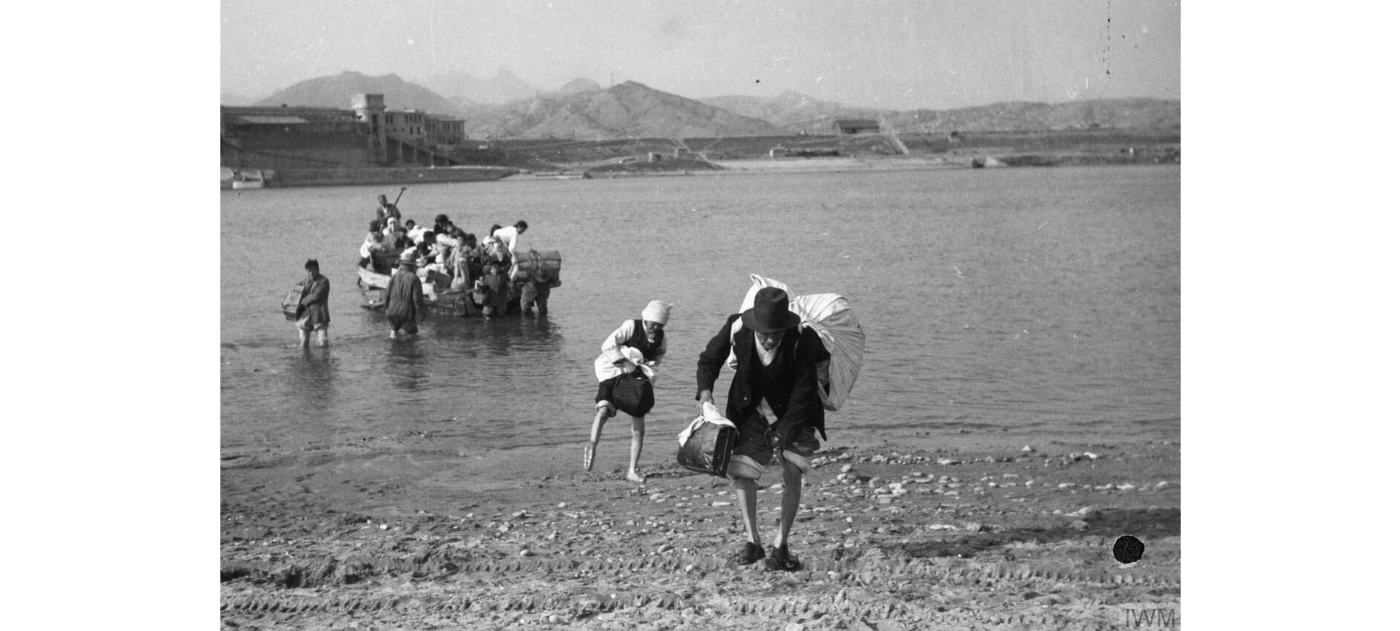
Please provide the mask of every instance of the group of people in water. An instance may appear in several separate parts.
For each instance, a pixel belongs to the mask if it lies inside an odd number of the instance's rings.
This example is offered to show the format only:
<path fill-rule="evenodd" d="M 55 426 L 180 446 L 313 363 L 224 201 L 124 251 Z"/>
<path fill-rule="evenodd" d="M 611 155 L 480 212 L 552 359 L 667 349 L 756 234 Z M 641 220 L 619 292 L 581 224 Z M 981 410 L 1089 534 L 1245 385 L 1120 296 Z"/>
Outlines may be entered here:
<path fill-rule="evenodd" d="M 433 272 L 448 277 L 452 288 L 469 286 L 484 275 L 484 266 L 493 262 L 508 265 L 521 249 L 523 235 L 530 226 L 523 220 L 509 226 L 492 225 L 484 241 L 456 226 L 447 214 L 438 214 L 431 226 L 417 224 L 413 219 L 404 220 L 398 208 L 381 195 L 377 216 L 369 223 L 369 230 L 360 249 L 360 266 L 387 275 L 393 262 L 389 256 L 397 255 L 401 259 L 413 258 L 419 275 L 426 280 Z"/>
<path fill-rule="evenodd" d="M 530 227 L 523 219 L 509 226 L 491 225 L 484 240 L 456 226 L 446 214 L 438 214 L 431 226 L 420 225 L 411 219 L 404 220 L 397 207 L 381 194 L 375 218 L 369 223 L 369 231 L 360 249 L 360 266 L 380 274 L 392 274 L 394 268 L 413 268 L 421 284 L 430 284 L 438 291 L 464 289 L 473 291 L 475 307 L 488 315 L 513 311 L 517 302 L 522 313 L 531 314 L 536 308 L 541 316 L 547 314 L 550 289 L 559 285 L 557 275 L 551 278 L 536 277 L 526 280 L 511 278 L 510 270 L 519 257 L 530 252 L 522 237 Z"/>
<path fill-rule="evenodd" d="M 732 558 L 735 564 L 748 565 L 763 559 L 770 569 L 796 571 L 802 566 L 789 549 L 789 535 L 800 506 L 803 474 L 811 470 L 811 458 L 819 446 L 818 434 L 826 440 L 818 368 L 831 358 L 819 335 L 790 310 L 788 293 L 779 287 L 761 287 L 754 294 L 751 308 L 729 315 L 698 358 L 695 400 L 703 415 L 718 414 L 712 390 L 724 366 L 734 371 L 723 416 L 738 432 L 724 475 L 731 480 L 748 537 Z M 528 225 L 523 220 L 510 227 L 493 226 L 485 244 L 455 226 L 446 215 L 438 215 L 431 230 L 402 220 L 397 207 L 381 195 L 379 208 L 361 251 L 361 266 L 374 267 L 377 251 L 401 251 L 385 298 L 392 338 L 415 333 L 422 309 L 424 270 L 446 275 L 454 287 L 476 282 L 485 274 L 483 267 L 515 256 Z M 592 471 L 603 426 L 620 411 L 630 417 L 632 434 L 627 479 L 643 483 L 638 464 L 645 434 L 645 417 L 656 404 L 652 385 L 668 347 L 665 330 L 673 305 L 653 299 L 636 319 L 626 320 L 605 338 L 594 366 L 598 382 L 591 433 L 585 446 L 584 469 Z M 304 264 L 308 274 L 296 314 L 302 347 L 314 336 L 319 346 L 327 343 L 329 281 L 322 277 L 315 259 Z M 757 519 L 757 482 L 774 463 L 784 479 L 778 529 L 770 552 L 763 547 Z"/>
<path fill-rule="evenodd" d="M 509 277 L 509 271 L 520 252 L 525 251 L 522 236 L 530 227 L 523 219 L 510 226 L 491 225 L 484 240 L 457 227 L 446 214 L 437 214 L 431 227 L 419 225 L 412 219 L 404 220 L 396 204 L 379 194 L 375 218 L 370 221 L 368 233 L 359 250 L 360 266 L 380 274 L 392 274 L 386 294 L 385 303 L 391 326 L 391 338 L 417 333 L 416 323 L 427 314 L 424 308 L 424 282 L 445 289 L 476 289 L 476 293 L 515 300 L 517 292 L 521 313 L 530 314 L 537 308 L 541 317 L 547 314 L 550 289 L 559 285 L 557 279 L 528 281 L 516 284 Z M 314 338 L 317 346 L 328 345 L 329 308 L 329 280 L 320 273 L 318 260 L 310 259 L 303 265 L 307 271 L 295 317 L 301 347 L 308 347 Z M 498 301 L 494 307 L 485 307 L 487 313 L 515 308 Z"/>

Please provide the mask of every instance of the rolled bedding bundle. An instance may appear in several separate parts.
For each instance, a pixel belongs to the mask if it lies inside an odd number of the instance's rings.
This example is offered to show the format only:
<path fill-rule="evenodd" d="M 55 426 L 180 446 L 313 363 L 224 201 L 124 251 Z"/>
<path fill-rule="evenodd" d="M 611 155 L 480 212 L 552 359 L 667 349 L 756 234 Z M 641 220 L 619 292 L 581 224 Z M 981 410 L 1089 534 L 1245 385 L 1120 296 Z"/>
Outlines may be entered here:
<path fill-rule="evenodd" d="M 553 282 L 558 281 L 562 263 L 559 251 L 542 251 L 530 250 L 526 252 L 518 252 L 516 260 L 510 270 L 510 278 L 512 282 L 523 282 L 529 280 L 540 282 Z"/>

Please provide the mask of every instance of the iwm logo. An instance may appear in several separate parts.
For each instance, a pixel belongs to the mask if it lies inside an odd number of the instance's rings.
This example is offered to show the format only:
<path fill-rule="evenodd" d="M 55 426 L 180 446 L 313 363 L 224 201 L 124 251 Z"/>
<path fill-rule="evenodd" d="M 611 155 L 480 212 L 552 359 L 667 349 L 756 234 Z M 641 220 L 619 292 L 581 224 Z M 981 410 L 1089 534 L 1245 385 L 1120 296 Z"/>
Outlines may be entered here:
<path fill-rule="evenodd" d="M 1145 609 L 1140 610 L 1129 608 L 1125 610 L 1125 626 L 1134 627 L 1175 627 L 1178 623 L 1176 610 L 1167 608 Z"/>

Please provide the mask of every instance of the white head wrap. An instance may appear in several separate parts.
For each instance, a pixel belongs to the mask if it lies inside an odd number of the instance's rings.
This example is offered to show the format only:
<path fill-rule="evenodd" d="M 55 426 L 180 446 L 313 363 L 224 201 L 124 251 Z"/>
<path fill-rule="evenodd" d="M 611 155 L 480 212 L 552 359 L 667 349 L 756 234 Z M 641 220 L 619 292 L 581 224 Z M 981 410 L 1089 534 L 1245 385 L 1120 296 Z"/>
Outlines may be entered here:
<path fill-rule="evenodd" d="M 673 305 L 659 300 L 654 300 L 649 302 L 645 309 L 641 312 L 643 321 L 652 321 L 663 325 L 667 323 L 669 316 L 669 311 Z"/>

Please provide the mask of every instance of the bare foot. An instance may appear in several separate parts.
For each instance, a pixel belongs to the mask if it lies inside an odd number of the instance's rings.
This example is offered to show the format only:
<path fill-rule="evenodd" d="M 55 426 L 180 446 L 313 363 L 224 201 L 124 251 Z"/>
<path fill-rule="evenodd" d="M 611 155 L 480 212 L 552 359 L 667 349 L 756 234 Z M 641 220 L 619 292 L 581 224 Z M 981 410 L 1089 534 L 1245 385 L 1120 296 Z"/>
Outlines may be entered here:
<path fill-rule="evenodd" d="M 627 474 L 627 479 L 633 482 L 639 483 L 643 483 L 645 480 L 644 476 L 641 475 L 634 471 L 632 471 Z"/>
<path fill-rule="evenodd" d="M 584 466 L 586 471 L 591 471 L 593 464 L 596 446 L 596 442 L 590 441 L 586 444 L 584 458 Z"/>

